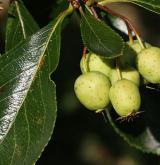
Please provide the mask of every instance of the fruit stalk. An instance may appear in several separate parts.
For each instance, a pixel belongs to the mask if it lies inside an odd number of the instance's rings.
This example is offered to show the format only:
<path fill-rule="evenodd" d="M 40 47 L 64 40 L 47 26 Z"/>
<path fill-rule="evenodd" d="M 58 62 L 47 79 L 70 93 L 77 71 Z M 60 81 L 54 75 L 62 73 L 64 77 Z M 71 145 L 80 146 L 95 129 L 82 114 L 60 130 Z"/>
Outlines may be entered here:
<path fill-rule="evenodd" d="M 96 2 L 96 6 L 102 10 L 106 12 L 112 14 L 110 15 L 116 16 L 122 19 L 131 30 L 133 30 L 133 32 L 134 32 L 136 36 L 138 41 L 139 41 L 140 46 L 141 44 L 142 49 L 146 48 L 145 47 L 137 31 L 133 25 L 130 21 L 129 19 L 124 16 L 120 14 L 115 12 L 116 11 L 113 11 L 106 6 L 103 6 L 97 3 Z"/>
<path fill-rule="evenodd" d="M 130 28 L 128 24 L 126 24 L 127 27 L 129 40 L 130 44 L 133 44 L 134 42 L 132 34 L 132 30 Z"/>
<path fill-rule="evenodd" d="M 85 47 L 84 46 L 83 51 L 82 57 L 86 58 L 87 47 Z"/>
<path fill-rule="evenodd" d="M 122 75 L 120 69 L 119 62 L 119 58 L 116 58 L 116 70 L 118 75 L 118 79 L 121 80 L 122 79 Z"/>
<path fill-rule="evenodd" d="M 94 17 L 99 20 L 98 16 L 94 8 L 95 7 L 90 7 L 90 9 Z"/>

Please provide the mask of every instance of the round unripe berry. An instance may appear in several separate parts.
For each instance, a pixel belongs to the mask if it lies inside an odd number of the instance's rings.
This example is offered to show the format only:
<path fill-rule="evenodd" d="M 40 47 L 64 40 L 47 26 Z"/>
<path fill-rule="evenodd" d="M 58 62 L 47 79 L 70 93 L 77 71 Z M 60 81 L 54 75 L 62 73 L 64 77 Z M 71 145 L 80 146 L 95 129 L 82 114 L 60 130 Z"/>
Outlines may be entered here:
<path fill-rule="evenodd" d="M 125 79 L 121 79 L 123 80 L 119 80 L 115 83 L 113 85 L 110 90 L 109 95 L 111 102 L 117 114 L 122 117 L 125 117 L 133 113 L 138 111 L 140 107 L 141 101 L 140 95 L 138 87 L 134 83 L 129 80 Z"/>
<path fill-rule="evenodd" d="M 85 57 L 83 56 L 80 62 L 80 66 L 82 73 L 85 73 L 91 71 L 97 71 L 101 72 L 107 76 L 109 76 L 110 71 L 114 64 L 112 63 L 114 63 L 112 59 L 107 59 L 99 56 L 94 53 L 91 53 L 91 52 L 87 54 L 86 55 Z"/>
<path fill-rule="evenodd" d="M 140 77 L 139 73 L 135 68 L 131 67 L 126 67 L 128 68 L 125 68 L 121 70 L 121 74 L 122 78 L 127 79 L 133 82 L 138 86 L 140 85 Z M 110 73 L 110 78 L 109 76 L 112 85 L 117 81 L 119 80 L 119 76 L 117 71 L 116 69 L 112 69 L 112 71 Z"/>
<path fill-rule="evenodd" d="M 140 73 L 148 82 L 153 83 L 160 83 L 160 49 L 156 47 L 151 47 L 149 48 L 144 49 L 138 54 L 137 61 L 137 67 Z"/>
<path fill-rule="evenodd" d="M 92 110 L 101 110 L 105 108 L 109 103 L 109 95 L 110 83 L 108 78 L 103 74 L 99 72 L 93 71 L 92 72 L 88 72 L 79 76 L 75 82 L 74 88 L 76 95 L 79 100 L 87 109 Z"/>

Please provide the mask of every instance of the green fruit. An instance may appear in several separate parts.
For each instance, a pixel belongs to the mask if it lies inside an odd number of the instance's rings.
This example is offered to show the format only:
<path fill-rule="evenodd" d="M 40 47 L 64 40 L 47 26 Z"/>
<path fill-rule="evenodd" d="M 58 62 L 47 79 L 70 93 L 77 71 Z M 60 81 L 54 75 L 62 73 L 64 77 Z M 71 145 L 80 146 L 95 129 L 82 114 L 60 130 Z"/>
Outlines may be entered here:
<path fill-rule="evenodd" d="M 140 73 L 148 82 L 153 83 L 160 83 L 160 49 L 156 47 L 151 47 L 149 48 L 144 49 L 138 54 L 137 61 L 137 67 Z"/>
<path fill-rule="evenodd" d="M 81 61 L 80 62 L 80 66 L 82 73 L 85 73 L 91 71 L 97 71 L 101 72 L 107 76 L 109 76 L 110 71 L 114 64 L 112 63 L 114 63 L 113 60 L 104 58 L 97 55 L 93 53 L 90 53 L 86 54 L 86 57 L 82 57 Z"/>
<path fill-rule="evenodd" d="M 138 87 L 134 83 L 129 80 L 125 79 L 121 79 L 123 80 L 119 80 L 115 83 L 113 85 L 110 90 L 109 95 L 111 102 L 115 110 L 119 116 L 124 117 L 125 117 L 133 113 L 138 111 L 140 107 L 141 100 L 139 91 Z"/>
<path fill-rule="evenodd" d="M 75 82 L 74 88 L 76 95 L 81 103 L 88 109 L 91 110 L 101 110 L 105 108 L 109 103 L 109 95 L 110 83 L 108 78 L 103 74 L 99 72 L 93 71 L 92 72 L 88 72 L 79 76 Z"/>
<path fill-rule="evenodd" d="M 134 43 L 132 43 L 128 42 L 129 45 L 137 54 L 140 53 L 141 49 L 142 51 L 142 48 L 138 40 L 134 40 Z M 144 43 L 145 47 L 148 48 L 152 46 L 148 43 L 146 42 L 145 42 Z"/>
<path fill-rule="evenodd" d="M 133 82 L 138 86 L 140 85 L 140 77 L 139 72 L 135 69 L 131 67 L 126 68 L 121 70 L 121 74 L 122 78 L 128 79 L 129 80 Z M 109 77 L 112 85 L 113 84 L 117 81 L 118 81 L 119 77 L 118 73 L 116 69 L 112 69 L 112 71 L 110 73 L 110 77 Z"/>

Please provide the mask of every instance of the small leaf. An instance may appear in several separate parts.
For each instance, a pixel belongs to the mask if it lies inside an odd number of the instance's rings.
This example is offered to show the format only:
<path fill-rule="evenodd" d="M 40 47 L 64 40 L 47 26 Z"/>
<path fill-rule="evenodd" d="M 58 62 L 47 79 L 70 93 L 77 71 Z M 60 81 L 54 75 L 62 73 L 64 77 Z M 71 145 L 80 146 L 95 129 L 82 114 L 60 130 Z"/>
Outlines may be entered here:
<path fill-rule="evenodd" d="M 132 146 L 143 151 L 144 152 L 160 155 L 160 133 L 159 135 L 160 129 L 160 122 L 159 118 L 160 114 L 159 110 L 160 106 L 159 105 L 160 93 L 157 91 L 149 89 L 146 89 L 145 87 L 141 89 L 142 102 L 141 111 L 145 111 L 139 115 L 139 117 L 133 119 L 133 121 L 127 122 L 121 122 L 116 120 L 118 116 L 115 114 L 114 109 L 106 110 L 107 117 L 110 123 L 118 134 L 126 141 Z"/>
<path fill-rule="evenodd" d="M 82 14 L 81 27 L 81 33 L 83 41 L 86 47 L 91 51 L 101 56 L 103 56 L 107 58 L 114 58 L 119 56 L 122 55 L 123 47 L 123 41 L 121 37 L 108 26 L 103 22 L 101 21 L 96 20 L 93 16 Z"/>

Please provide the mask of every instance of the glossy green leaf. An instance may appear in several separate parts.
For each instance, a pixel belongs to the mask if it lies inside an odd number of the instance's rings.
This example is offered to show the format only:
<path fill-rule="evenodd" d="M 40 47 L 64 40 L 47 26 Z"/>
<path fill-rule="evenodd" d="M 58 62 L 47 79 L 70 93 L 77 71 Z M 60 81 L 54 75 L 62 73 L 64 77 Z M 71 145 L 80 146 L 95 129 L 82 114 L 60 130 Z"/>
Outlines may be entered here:
<path fill-rule="evenodd" d="M 99 21 L 92 16 L 86 14 L 82 14 L 81 27 L 81 33 L 84 44 L 89 50 L 101 56 L 103 56 L 107 58 L 114 58 L 119 56 L 122 55 L 123 47 L 124 46 L 122 38 L 108 26 L 103 22 L 101 21 Z"/>
<path fill-rule="evenodd" d="M 118 116 L 115 112 L 113 108 L 109 109 L 106 110 L 107 120 L 108 118 L 109 122 L 120 136 L 132 146 L 143 151 L 144 152 L 160 155 L 160 133 L 159 135 L 160 129 L 160 122 L 159 118 L 160 114 L 159 110 L 160 106 L 159 103 L 160 95 L 159 91 L 148 89 L 144 87 L 144 88 L 141 89 L 141 94 L 142 102 L 141 109 L 142 113 L 138 116 L 132 120 L 122 122 L 117 120 Z"/>
<path fill-rule="evenodd" d="M 5 43 L 6 51 L 12 48 L 20 42 L 21 42 L 27 37 L 31 35 L 37 31 L 39 30 L 39 28 L 37 24 L 34 20 L 31 15 L 26 8 L 22 2 L 14 1 L 16 2 L 12 3 L 9 9 L 9 14 L 7 24 L 6 39 Z"/>
<path fill-rule="evenodd" d="M 10 165 L 11 164 L 28 164 L 26 165 L 34 164 L 47 144 L 53 131 L 53 129 L 55 124 L 57 107 L 56 106 L 56 99 L 55 84 L 51 81 L 49 76 L 56 68 L 58 63 L 60 51 L 60 39 L 61 25 L 64 17 L 69 13 L 65 12 L 59 16 L 59 17 L 44 28 L 22 42 L 15 48 L 9 51 L 0 58 L 0 84 L 1 88 L 0 93 L 0 132 L 0 164 Z M 13 48 L 8 46 L 8 49 Z"/>
<path fill-rule="evenodd" d="M 68 3 L 69 5 L 68 1 L 64 0 L 59 0 L 61 1 L 56 1 L 52 8 L 52 9 L 50 16 L 51 20 L 52 19 L 56 18 L 59 14 L 60 13 L 66 9 L 68 8 Z"/>
<path fill-rule="evenodd" d="M 160 1 L 158 0 L 105 0 L 98 3 L 102 4 L 100 5 L 105 5 L 109 3 L 120 2 L 126 2 L 133 3 L 147 9 L 148 10 L 153 11 L 151 12 L 155 12 L 159 14 L 160 14 Z"/>
<path fill-rule="evenodd" d="M 130 1 L 136 4 L 149 10 L 160 14 L 160 1 L 158 0 L 132 0 Z"/>

